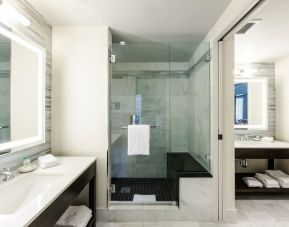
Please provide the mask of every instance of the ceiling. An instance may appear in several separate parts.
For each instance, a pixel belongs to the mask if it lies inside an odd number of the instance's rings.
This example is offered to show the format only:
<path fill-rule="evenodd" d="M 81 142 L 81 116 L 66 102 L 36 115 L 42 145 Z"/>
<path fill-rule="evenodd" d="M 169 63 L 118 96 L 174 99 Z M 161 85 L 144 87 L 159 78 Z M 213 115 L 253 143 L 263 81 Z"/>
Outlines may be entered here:
<path fill-rule="evenodd" d="M 259 10 L 250 17 L 250 19 L 257 19 L 261 18 L 262 22 L 256 24 L 244 34 L 236 35 L 236 46 L 235 59 L 237 64 L 242 64 L 258 62 L 271 63 L 275 62 L 289 55 L 289 23 L 288 25 L 289 17 L 289 0 L 268 0 Z"/>
<path fill-rule="evenodd" d="M 166 42 L 170 41 L 181 42 L 186 42 L 201 41 L 220 16 L 231 1 L 232 0 L 28 0 L 53 26 L 98 25 L 98 26 L 105 25 L 109 26 L 112 30 L 113 34 L 113 41 L 118 42 L 123 39 L 127 42 Z"/>

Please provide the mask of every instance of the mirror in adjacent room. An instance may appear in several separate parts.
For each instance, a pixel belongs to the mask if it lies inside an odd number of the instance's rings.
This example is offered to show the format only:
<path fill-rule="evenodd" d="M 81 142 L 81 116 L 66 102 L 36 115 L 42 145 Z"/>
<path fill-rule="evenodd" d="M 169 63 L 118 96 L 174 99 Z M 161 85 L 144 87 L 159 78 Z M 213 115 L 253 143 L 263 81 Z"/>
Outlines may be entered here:
<path fill-rule="evenodd" d="M 234 98 L 235 104 L 235 119 L 234 117 L 235 124 L 235 128 L 242 128 L 259 130 L 263 130 L 268 127 L 267 118 L 267 78 L 245 78 L 243 79 L 235 79 L 235 94 Z"/>
<path fill-rule="evenodd" d="M 3 28 L 0 28 L 0 154 L 4 154 L 10 152 L 30 147 L 44 142 L 44 99 L 45 91 L 44 93 L 45 68 L 44 66 L 45 52 L 42 48 L 31 42 Z"/>

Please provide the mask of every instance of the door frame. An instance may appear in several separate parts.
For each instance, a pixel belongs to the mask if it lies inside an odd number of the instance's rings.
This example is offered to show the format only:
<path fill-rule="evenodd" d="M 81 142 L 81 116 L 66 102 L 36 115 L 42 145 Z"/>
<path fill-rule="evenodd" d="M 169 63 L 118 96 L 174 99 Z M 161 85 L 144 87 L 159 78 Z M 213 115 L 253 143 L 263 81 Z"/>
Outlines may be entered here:
<path fill-rule="evenodd" d="M 220 222 L 237 222 L 237 211 L 234 204 L 233 207 L 226 207 L 224 204 L 226 197 L 224 190 L 229 183 L 230 188 L 235 188 L 235 182 L 228 182 L 224 176 L 224 170 L 232 165 L 236 166 L 235 165 L 235 159 L 230 159 L 229 164 L 228 162 L 224 162 L 224 158 L 227 152 L 234 152 L 234 146 L 229 145 L 230 149 L 226 146 L 226 150 L 223 151 L 224 145 L 227 145 L 222 138 L 234 138 L 234 134 L 229 133 L 228 135 L 223 129 L 231 123 L 224 120 L 223 111 L 221 111 L 225 108 L 233 108 L 233 103 L 223 103 L 224 97 L 225 89 L 232 89 L 224 85 L 224 70 L 223 66 L 224 62 L 223 55 L 223 41 L 233 35 L 243 26 L 248 22 L 250 16 L 265 4 L 262 4 L 271 0 L 253 0 L 246 9 L 243 10 L 241 14 L 234 19 L 231 24 L 224 29 L 220 34 L 213 38 L 212 42 L 213 64 L 213 75 L 218 75 L 213 77 L 213 80 L 216 80 L 215 83 L 216 84 L 214 93 L 217 97 L 216 104 L 217 102 L 218 110 L 215 118 L 218 122 L 217 128 L 218 134 L 218 161 L 217 159 L 218 167 L 218 211 L 218 218 Z M 235 201 L 235 196 L 230 199 Z M 234 86 L 233 82 L 231 86 Z M 231 173 L 234 175 L 236 173 Z"/>

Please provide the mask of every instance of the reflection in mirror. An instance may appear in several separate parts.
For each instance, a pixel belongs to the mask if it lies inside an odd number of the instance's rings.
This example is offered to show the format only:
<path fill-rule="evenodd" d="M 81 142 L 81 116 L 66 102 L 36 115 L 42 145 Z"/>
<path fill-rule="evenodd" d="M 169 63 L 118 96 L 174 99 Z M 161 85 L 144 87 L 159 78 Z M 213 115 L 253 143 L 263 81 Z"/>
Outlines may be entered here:
<path fill-rule="evenodd" d="M 267 79 L 264 78 L 260 79 L 251 78 L 249 79 L 235 79 L 235 128 L 243 128 L 258 129 L 262 130 L 266 129 L 268 124 L 267 115 Z"/>
<path fill-rule="evenodd" d="M 18 150 L 36 145 L 44 141 L 44 68 L 44 51 L 40 48 L 35 46 L 10 32 L 0 28 L 0 154 Z"/>
<path fill-rule="evenodd" d="M 248 83 L 235 83 L 235 124 L 238 125 L 244 125 L 248 124 Z"/>
<path fill-rule="evenodd" d="M 2 143 L 10 141 L 10 66 L 11 48 L 11 44 L 10 39 L 0 35 L 0 111 L 0 143 Z"/>

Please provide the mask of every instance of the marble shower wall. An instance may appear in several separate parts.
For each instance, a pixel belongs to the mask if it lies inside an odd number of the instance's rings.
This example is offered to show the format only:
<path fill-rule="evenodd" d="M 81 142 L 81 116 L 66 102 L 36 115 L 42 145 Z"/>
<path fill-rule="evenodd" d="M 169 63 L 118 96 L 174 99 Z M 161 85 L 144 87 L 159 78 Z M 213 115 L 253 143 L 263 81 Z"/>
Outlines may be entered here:
<path fill-rule="evenodd" d="M 121 177 L 140 178 L 138 177 L 151 178 L 166 177 L 166 153 L 169 152 L 169 78 L 160 79 L 148 78 L 150 79 L 136 78 L 124 78 L 122 79 L 112 79 L 111 96 L 112 107 L 111 114 L 112 133 L 119 135 L 111 147 L 112 167 L 112 177 Z M 120 130 L 120 125 L 128 125 L 130 120 L 130 115 L 135 114 L 136 112 L 136 95 L 141 95 L 141 101 L 137 109 L 141 109 L 141 124 L 157 125 L 161 128 L 151 128 L 151 135 L 150 156 L 127 156 L 127 129 Z"/>
<path fill-rule="evenodd" d="M 190 86 L 188 77 L 184 77 L 176 78 L 170 78 L 170 128 L 171 132 L 170 137 L 170 152 L 189 152 L 189 99 L 190 101 L 189 92 L 189 88 Z"/>
<path fill-rule="evenodd" d="M 189 152 L 206 168 L 210 171 L 210 66 L 208 62 L 202 62 L 196 66 L 190 73 L 189 88 L 190 86 L 189 95 L 189 123 L 188 121 L 189 129 Z"/>
<path fill-rule="evenodd" d="M 171 152 L 188 152 L 188 77 L 180 70 L 173 73 L 167 70 L 134 71 L 133 76 L 131 71 L 114 72 L 111 84 L 111 134 L 117 138 L 111 147 L 112 167 L 112 177 L 138 177 L 153 178 L 166 177 L 167 160 L 166 153 Z M 120 125 L 129 125 L 130 115 L 136 114 L 136 108 L 141 110 L 141 124 L 157 125 L 161 128 L 151 128 L 151 144 L 149 156 L 127 156 L 127 130 L 120 130 Z M 136 96 L 141 97 L 141 104 L 136 107 Z M 174 77 L 169 76 L 174 73 Z"/>

